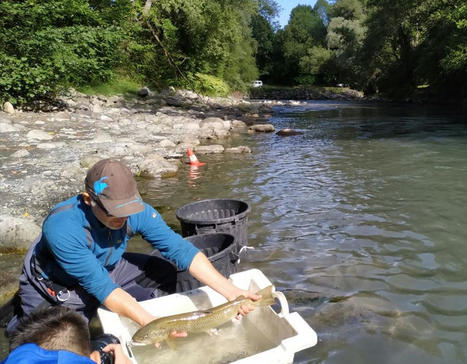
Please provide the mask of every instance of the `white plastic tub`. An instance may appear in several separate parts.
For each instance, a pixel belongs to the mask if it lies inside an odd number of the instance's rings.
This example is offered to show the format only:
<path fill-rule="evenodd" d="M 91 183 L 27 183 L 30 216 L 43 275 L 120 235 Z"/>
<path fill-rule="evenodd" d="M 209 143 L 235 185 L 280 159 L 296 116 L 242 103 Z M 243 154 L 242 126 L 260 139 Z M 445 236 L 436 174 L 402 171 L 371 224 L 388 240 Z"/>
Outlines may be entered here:
<path fill-rule="evenodd" d="M 124 349 L 133 362 L 138 364 L 153 363 L 171 363 L 175 362 L 186 363 L 236 363 L 240 364 L 259 363 L 292 363 L 296 352 L 317 345 L 317 334 L 297 312 L 290 313 L 286 297 L 280 292 L 275 292 L 276 297 L 280 303 L 281 310 L 278 314 L 270 307 L 264 307 L 258 308 L 240 320 L 234 319 L 218 328 L 217 335 L 210 335 L 203 333 L 190 335 L 186 338 L 178 338 L 174 340 L 177 346 L 176 350 L 169 348 L 162 342 L 163 349 L 158 349 L 151 345 L 143 346 L 130 346 L 131 337 L 138 328 L 136 324 L 130 320 L 104 309 L 98 309 L 98 316 L 105 333 L 111 333 L 119 338 Z M 207 308 L 219 305 L 226 301 L 224 297 L 208 287 L 204 286 L 200 288 L 180 294 L 175 294 L 140 302 L 148 311 L 156 316 L 165 316 Z M 230 278 L 235 285 L 241 288 L 256 291 L 272 284 L 261 271 L 256 269 L 231 274 Z"/>

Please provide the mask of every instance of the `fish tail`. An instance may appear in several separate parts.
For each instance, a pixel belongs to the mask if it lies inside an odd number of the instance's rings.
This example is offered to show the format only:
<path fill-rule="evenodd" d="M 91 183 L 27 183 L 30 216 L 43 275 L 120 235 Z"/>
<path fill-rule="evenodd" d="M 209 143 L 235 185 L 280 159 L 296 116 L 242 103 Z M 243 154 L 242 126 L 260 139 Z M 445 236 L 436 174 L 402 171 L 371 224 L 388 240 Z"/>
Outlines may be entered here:
<path fill-rule="evenodd" d="M 257 295 L 261 295 L 261 299 L 256 303 L 261 306 L 266 306 L 274 304 L 275 300 L 272 294 L 273 294 L 273 290 L 274 286 L 270 285 L 256 292 Z"/>

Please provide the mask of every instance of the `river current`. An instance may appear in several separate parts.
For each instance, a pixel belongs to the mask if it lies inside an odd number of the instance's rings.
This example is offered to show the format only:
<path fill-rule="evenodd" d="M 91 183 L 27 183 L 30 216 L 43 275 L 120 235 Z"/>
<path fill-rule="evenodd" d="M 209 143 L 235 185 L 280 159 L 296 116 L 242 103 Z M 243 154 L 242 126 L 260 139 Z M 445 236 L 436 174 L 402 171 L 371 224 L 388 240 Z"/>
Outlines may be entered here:
<path fill-rule="evenodd" d="M 155 206 L 174 229 L 180 231 L 175 209 L 193 201 L 211 198 L 232 198 L 249 202 L 251 209 L 248 227 L 248 245 L 253 247 L 241 261 L 239 269 L 259 268 L 287 296 L 291 311 L 297 311 L 318 332 L 319 344 L 295 355 L 295 363 L 463 363 L 467 362 L 467 164 L 467 125 L 465 116 L 450 109 L 421 106 L 357 104 L 314 101 L 293 106 L 276 107 L 270 121 L 277 129 L 292 128 L 303 134 L 284 137 L 272 133 L 234 136 L 228 140 L 232 146 L 248 144 L 253 154 L 197 156 L 206 164 L 195 171 L 184 165 L 177 178 L 140 182 L 145 200 Z M 140 240 L 131 242 L 131 250 L 150 251 Z"/>

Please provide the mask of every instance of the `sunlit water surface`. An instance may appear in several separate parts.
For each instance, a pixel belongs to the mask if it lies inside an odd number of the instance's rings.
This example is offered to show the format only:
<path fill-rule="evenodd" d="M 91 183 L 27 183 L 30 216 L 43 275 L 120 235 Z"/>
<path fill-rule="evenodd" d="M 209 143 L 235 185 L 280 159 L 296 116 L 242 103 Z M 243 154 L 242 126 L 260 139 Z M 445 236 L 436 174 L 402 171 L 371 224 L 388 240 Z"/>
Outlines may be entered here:
<path fill-rule="evenodd" d="M 157 207 L 174 230 L 181 231 L 174 212 L 184 204 L 206 198 L 232 198 L 247 201 L 252 210 L 248 220 L 249 245 L 255 248 L 241 262 L 239 269 L 259 268 L 288 299 L 291 311 L 297 311 L 318 332 L 319 344 L 295 355 L 296 363 L 467 363 L 467 127 L 464 114 L 455 114 L 453 110 L 412 106 L 382 106 L 324 102 L 311 102 L 304 105 L 276 108 L 271 121 L 277 129 L 292 128 L 304 134 L 286 137 L 269 134 L 239 135 L 228 140 L 231 145 L 249 145 L 252 155 L 197 156 L 207 164 L 194 171 L 184 165 L 176 179 L 140 181 L 145 200 Z M 226 352 L 245 341 L 246 334 L 238 330 L 230 341 L 217 347 L 228 347 Z M 206 358 L 213 345 L 195 345 L 195 349 Z M 140 240 L 134 240 L 131 250 L 150 251 Z M 217 362 L 230 361 L 228 355 Z"/>
<path fill-rule="evenodd" d="M 298 312 L 318 333 L 319 341 L 316 347 L 295 354 L 296 363 L 467 363 L 467 127 L 464 114 L 457 114 L 452 110 L 414 106 L 383 106 L 322 102 L 311 102 L 305 105 L 277 108 L 271 121 L 277 129 L 290 128 L 301 131 L 302 135 L 283 137 L 272 134 L 258 134 L 233 138 L 231 145 L 248 144 L 252 150 L 252 155 L 199 157 L 208 164 L 197 171 L 182 170 L 178 180 L 148 183 L 148 199 L 163 211 L 165 219 L 176 229 L 180 228 L 174 214 L 177 208 L 192 201 L 209 198 L 234 198 L 249 202 L 252 209 L 249 219 L 249 245 L 255 247 L 241 263 L 240 269 L 259 268 L 287 296 L 292 310 Z"/>

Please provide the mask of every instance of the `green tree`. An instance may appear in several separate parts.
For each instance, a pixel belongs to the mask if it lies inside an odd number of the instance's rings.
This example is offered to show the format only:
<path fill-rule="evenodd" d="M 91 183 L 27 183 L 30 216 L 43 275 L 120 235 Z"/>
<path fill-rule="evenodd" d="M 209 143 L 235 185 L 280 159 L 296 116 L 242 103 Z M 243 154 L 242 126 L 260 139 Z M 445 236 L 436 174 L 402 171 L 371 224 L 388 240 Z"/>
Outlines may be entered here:
<path fill-rule="evenodd" d="M 369 2 L 370 8 L 370 15 L 367 22 L 368 32 L 363 50 L 362 64 L 367 71 L 366 77 L 369 89 L 374 89 L 392 95 L 400 96 L 411 95 L 418 85 L 423 84 L 431 85 L 433 91 L 438 91 L 456 88 L 456 93 L 460 90 L 465 92 L 466 69 L 465 64 L 466 43 L 467 39 L 465 23 L 466 15 L 466 6 L 462 0 L 434 0 L 427 2 L 419 2 L 414 0 L 404 1 L 374 0 Z"/>
<path fill-rule="evenodd" d="M 339 82 L 359 87 L 361 86 L 361 78 L 360 65 L 358 57 L 365 38 L 366 29 L 364 25 L 365 15 L 362 4 L 359 0 L 338 0 L 330 10 L 331 18 L 327 28 L 327 47 L 332 53 L 325 65 L 327 69 L 328 80 L 333 83 Z"/>
<path fill-rule="evenodd" d="M 301 66 L 301 59 L 309 56 L 308 50 L 313 47 L 325 45 L 326 28 L 322 20 L 319 15 L 311 6 L 299 5 L 292 10 L 289 22 L 284 29 L 282 37 L 282 49 L 284 57 L 286 69 L 286 74 L 282 76 L 288 81 L 297 80 L 300 84 L 300 79 L 309 80 L 309 72 Z"/>
<path fill-rule="evenodd" d="M 70 85 L 79 85 L 108 80 L 123 59 L 120 50 L 120 44 L 126 36 L 124 31 L 116 23 L 107 21 L 104 13 L 119 8 L 125 8 L 125 18 L 130 13 L 131 5 L 121 0 L 117 0 L 105 8 L 94 9 L 87 0 L 64 0 L 19 2 L 11 0 L 5 0 L 0 3 L 0 78 L 0 99 L 8 99 L 14 102 L 24 102 L 31 99 L 49 97 L 62 87 Z"/>

